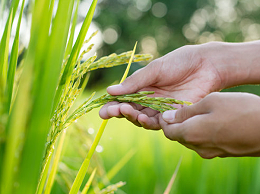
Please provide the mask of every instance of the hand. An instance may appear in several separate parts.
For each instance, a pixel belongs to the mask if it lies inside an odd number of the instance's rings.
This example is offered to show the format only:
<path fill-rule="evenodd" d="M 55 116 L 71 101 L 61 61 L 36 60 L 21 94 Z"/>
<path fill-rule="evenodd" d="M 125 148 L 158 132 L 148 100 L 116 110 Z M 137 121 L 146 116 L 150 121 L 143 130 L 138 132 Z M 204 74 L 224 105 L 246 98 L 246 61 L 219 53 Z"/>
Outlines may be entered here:
<path fill-rule="evenodd" d="M 160 118 L 160 124 L 166 136 L 170 139 L 179 142 L 185 146 L 197 152 L 201 157 L 206 158 L 234 156 L 260 156 L 260 143 L 259 139 L 260 135 L 260 97 L 252 94 L 244 93 L 212 93 L 197 103 L 188 107 L 185 107 L 176 111 L 166 111 Z"/>
<path fill-rule="evenodd" d="M 236 85 L 254 83 L 260 83 L 260 66 L 258 62 L 260 59 L 259 53 L 260 49 L 260 41 L 245 43 L 227 43 L 213 42 L 200 45 L 186 46 L 180 48 L 160 58 L 153 61 L 145 67 L 137 71 L 125 80 L 122 84 L 110 87 L 106 90 L 112 95 L 118 95 L 147 90 L 155 91 L 154 96 L 158 96 L 175 98 L 181 100 L 190 101 L 194 103 L 200 100 L 210 93 L 229 87 Z M 125 117 L 136 125 L 149 129 L 160 129 L 159 117 L 159 113 L 148 108 L 145 108 L 134 104 L 130 104 L 113 102 L 106 105 L 100 110 L 100 117 L 104 119 L 108 119 L 112 117 L 116 117 L 120 118 Z"/>
<path fill-rule="evenodd" d="M 196 102 L 211 92 L 220 90 L 222 81 L 218 71 L 212 62 L 208 60 L 203 60 L 201 50 L 201 45 L 194 46 L 184 46 L 158 59 L 153 61 L 145 67 L 137 71 L 125 80 L 122 84 L 110 87 L 106 90 L 112 95 L 119 95 L 136 92 L 141 90 L 144 91 L 148 90 L 155 91 L 154 96 L 170 97 L 182 100 Z M 104 106 L 100 111 L 101 118 L 106 119 L 113 117 L 119 117 L 117 118 L 125 117 L 130 121 L 139 126 L 150 129 L 160 129 L 159 121 L 158 119 L 160 114 L 156 111 L 133 104 L 131 104 L 112 102 Z"/>

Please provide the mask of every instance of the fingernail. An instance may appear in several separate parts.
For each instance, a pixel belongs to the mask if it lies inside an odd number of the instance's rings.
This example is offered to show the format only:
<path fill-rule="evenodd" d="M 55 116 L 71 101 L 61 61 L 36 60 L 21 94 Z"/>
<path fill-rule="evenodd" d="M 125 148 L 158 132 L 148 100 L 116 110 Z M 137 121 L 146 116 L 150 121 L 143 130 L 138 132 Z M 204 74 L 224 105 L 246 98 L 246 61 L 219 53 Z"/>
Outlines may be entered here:
<path fill-rule="evenodd" d="M 118 85 L 113 85 L 108 87 L 108 89 L 113 89 L 111 90 L 121 87 L 121 84 L 116 84 Z"/>
<path fill-rule="evenodd" d="M 163 120 L 168 123 L 174 123 L 175 117 L 175 113 L 176 115 L 177 110 L 172 110 L 168 111 L 165 111 L 162 116 Z"/>

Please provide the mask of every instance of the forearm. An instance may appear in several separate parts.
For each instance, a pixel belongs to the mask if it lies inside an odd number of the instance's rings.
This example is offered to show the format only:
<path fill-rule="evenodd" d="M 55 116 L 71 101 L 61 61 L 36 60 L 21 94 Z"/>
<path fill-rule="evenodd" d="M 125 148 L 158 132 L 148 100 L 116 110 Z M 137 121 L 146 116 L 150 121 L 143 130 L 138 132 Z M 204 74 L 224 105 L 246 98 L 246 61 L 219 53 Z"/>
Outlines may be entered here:
<path fill-rule="evenodd" d="M 202 60 L 209 62 L 214 65 L 219 74 L 222 81 L 222 89 L 238 85 L 249 84 L 260 84 L 260 41 L 251 41 L 253 42 L 241 43 L 232 43 L 214 42 L 208 43 L 201 45 L 201 54 Z"/>

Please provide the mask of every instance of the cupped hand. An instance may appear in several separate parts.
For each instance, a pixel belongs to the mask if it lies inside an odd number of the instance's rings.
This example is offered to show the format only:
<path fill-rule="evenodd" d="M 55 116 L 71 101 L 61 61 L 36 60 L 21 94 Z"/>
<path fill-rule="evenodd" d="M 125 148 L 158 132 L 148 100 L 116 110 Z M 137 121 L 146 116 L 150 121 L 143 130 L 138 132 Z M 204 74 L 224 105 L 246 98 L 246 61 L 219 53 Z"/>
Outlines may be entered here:
<path fill-rule="evenodd" d="M 111 95 L 119 95 L 133 93 L 140 91 L 155 91 L 154 96 L 168 97 L 186 101 L 197 102 L 211 92 L 220 90 L 222 86 L 222 79 L 218 71 L 214 62 L 210 60 L 206 60 L 201 45 L 195 45 L 191 46 L 184 46 L 160 58 L 153 61 L 145 67 L 137 71 L 126 79 L 122 84 L 109 87 L 107 90 Z M 138 126 L 141 126 L 148 129 L 160 129 L 159 118 L 160 114 L 156 111 L 133 104 L 119 103 L 114 102 L 106 104 L 100 111 L 101 118 L 106 119 L 113 117 L 117 117 L 119 118 L 124 117 Z"/>
<path fill-rule="evenodd" d="M 252 94 L 244 93 L 212 93 L 197 103 L 188 107 L 185 107 L 176 111 L 166 111 L 159 119 L 159 123 L 167 137 L 172 140 L 177 141 L 189 148 L 197 152 L 202 158 L 208 158 L 234 156 L 260 156 L 260 143 L 259 139 L 260 135 L 260 97 Z"/>

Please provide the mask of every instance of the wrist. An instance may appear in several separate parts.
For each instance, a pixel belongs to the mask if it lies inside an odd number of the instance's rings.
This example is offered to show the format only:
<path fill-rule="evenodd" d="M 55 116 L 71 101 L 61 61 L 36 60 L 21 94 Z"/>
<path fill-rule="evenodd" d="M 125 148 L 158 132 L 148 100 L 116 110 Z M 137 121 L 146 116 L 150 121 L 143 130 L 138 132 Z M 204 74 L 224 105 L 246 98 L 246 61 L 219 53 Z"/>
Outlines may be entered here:
<path fill-rule="evenodd" d="M 235 43 L 213 42 L 207 43 L 201 45 L 201 49 L 200 53 L 203 61 L 212 65 L 216 70 L 221 80 L 221 89 L 222 89 L 238 85 L 249 84 L 260 84 L 260 41 L 252 41 L 254 42 L 242 43 Z"/>

